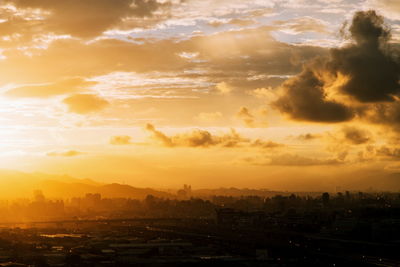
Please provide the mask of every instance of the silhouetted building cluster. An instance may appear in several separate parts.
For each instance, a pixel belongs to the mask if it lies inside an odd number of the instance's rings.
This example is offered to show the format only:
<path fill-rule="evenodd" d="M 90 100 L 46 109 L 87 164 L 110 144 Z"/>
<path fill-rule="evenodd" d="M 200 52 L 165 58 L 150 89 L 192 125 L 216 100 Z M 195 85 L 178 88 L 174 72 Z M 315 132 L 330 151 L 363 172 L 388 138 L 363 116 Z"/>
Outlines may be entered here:
<path fill-rule="evenodd" d="M 191 186 L 184 186 L 185 193 L 177 192 L 176 198 L 170 199 L 149 195 L 144 199 L 114 198 L 103 198 L 100 194 L 91 193 L 79 198 L 60 200 L 47 199 L 41 191 L 35 191 L 33 198 L 1 202 L 0 210 L 4 215 L 0 224 L 0 266 L 181 266 L 189 264 L 201 266 L 334 266 L 398 266 L 400 262 L 398 254 L 400 247 L 400 193 L 349 192 L 321 193 L 315 196 L 289 194 L 270 197 L 256 196 L 207 196 L 203 198 L 191 197 Z"/>

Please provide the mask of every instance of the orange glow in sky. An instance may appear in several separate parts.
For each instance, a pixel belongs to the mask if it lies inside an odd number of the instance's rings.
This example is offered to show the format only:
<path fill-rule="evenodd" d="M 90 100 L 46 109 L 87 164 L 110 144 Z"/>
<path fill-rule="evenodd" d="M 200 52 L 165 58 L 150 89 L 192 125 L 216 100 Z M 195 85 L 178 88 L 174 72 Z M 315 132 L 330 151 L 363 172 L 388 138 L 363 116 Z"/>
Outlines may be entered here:
<path fill-rule="evenodd" d="M 102 0 L 49 1 L 45 0 L 5 0 L 0 3 L 0 169 L 88 178 L 101 182 L 115 182 L 160 188 L 178 187 L 185 183 L 198 188 L 229 186 L 291 190 L 328 190 L 338 186 L 357 188 L 399 189 L 400 148 L 398 144 L 400 127 L 400 65 L 399 61 L 400 7 L 397 1 L 351 0 L 328 1 L 295 0 L 291 1 L 227 0 Z M 4 172 L 0 177 L 5 182 L 14 177 Z"/>

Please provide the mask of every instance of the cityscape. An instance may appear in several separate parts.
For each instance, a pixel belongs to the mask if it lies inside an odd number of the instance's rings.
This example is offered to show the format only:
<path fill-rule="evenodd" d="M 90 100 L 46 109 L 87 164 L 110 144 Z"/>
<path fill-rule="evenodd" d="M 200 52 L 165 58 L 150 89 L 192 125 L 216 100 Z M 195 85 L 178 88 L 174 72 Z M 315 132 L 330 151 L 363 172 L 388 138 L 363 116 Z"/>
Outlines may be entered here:
<path fill-rule="evenodd" d="M 259 195 L 228 196 L 224 195 L 193 196 L 191 185 L 185 185 L 174 194 L 169 192 L 170 199 L 148 195 L 144 199 L 121 198 L 104 198 L 98 193 L 88 193 L 84 196 L 63 200 L 48 200 L 41 190 L 33 191 L 33 197 L 2 203 L 0 209 L 2 216 L 0 224 L 0 266 L 184 266 L 191 264 L 198 266 L 396 266 L 400 264 L 399 252 L 400 226 L 400 193 L 380 192 L 304 192 L 300 193 L 259 191 Z"/>
<path fill-rule="evenodd" d="M 400 267 L 400 0 L 0 0 L 0 267 L 298 267 Z"/>

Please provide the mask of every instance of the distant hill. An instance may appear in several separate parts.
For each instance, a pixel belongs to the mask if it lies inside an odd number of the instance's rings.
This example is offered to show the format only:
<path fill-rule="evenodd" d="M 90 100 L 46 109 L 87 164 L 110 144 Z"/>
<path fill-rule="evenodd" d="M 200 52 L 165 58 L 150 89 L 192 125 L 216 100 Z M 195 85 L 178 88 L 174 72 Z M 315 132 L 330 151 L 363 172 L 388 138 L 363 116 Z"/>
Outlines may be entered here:
<path fill-rule="evenodd" d="M 5 170 L 0 170 L 0 199 L 32 198 L 34 190 L 41 190 L 47 198 L 62 198 L 81 197 L 88 193 L 100 193 L 103 198 L 124 198 L 143 199 L 148 195 L 165 198 L 176 198 L 177 189 L 163 191 L 150 188 L 140 188 L 129 185 L 116 183 L 108 184 L 101 183 L 88 179 L 80 179 L 64 175 L 53 175 L 41 173 L 26 173 L 17 171 Z M 339 177 L 332 181 L 332 192 L 335 188 L 333 185 L 340 187 L 342 191 L 346 190 L 375 191 L 400 191 L 400 173 L 395 172 L 383 174 L 378 171 L 369 171 L 368 173 L 364 172 L 355 172 L 352 176 L 352 180 L 347 177 Z M 191 196 L 196 197 L 223 196 L 231 196 L 235 197 L 246 196 L 252 196 L 271 197 L 277 195 L 288 195 L 293 192 L 287 191 L 278 191 L 263 189 L 254 189 L 229 187 L 230 188 L 205 189 L 193 189 Z M 323 192 L 294 192 L 298 195 L 317 195 Z"/>
<path fill-rule="evenodd" d="M 89 179 L 79 179 L 63 175 L 52 175 L 40 173 L 25 173 L 16 171 L 0 170 L 0 199 L 17 198 L 32 198 L 34 190 L 41 190 L 47 198 L 62 198 L 81 197 L 88 193 L 99 193 L 106 198 L 126 198 L 143 199 L 148 195 L 152 195 L 157 197 L 172 198 L 171 194 L 149 188 L 139 188 L 128 185 L 123 185 L 115 183 L 111 184 L 102 184 Z"/>
<path fill-rule="evenodd" d="M 170 198 L 174 196 L 165 192 L 159 191 L 149 188 L 139 188 L 128 185 L 123 185 L 115 183 L 111 184 L 99 185 L 93 185 L 80 182 L 81 183 L 66 183 L 58 181 L 50 180 L 44 180 L 37 185 L 38 189 L 42 190 L 45 196 L 54 197 L 60 197 L 67 198 L 79 196 L 83 196 L 88 193 L 100 193 L 103 198 L 125 198 L 144 199 L 148 195 L 152 195 L 158 197 Z"/>

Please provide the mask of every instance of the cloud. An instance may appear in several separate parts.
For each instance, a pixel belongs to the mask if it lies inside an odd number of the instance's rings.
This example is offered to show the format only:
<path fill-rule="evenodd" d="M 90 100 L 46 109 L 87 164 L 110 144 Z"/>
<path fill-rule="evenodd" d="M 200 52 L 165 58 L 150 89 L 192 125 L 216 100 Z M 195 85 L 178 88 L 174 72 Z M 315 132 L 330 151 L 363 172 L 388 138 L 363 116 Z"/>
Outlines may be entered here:
<path fill-rule="evenodd" d="M 377 160 L 385 162 L 386 161 L 398 161 L 400 158 L 400 148 L 397 146 L 390 145 L 390 146 L 386 145 L 378 146 L 380 147 L 369 145 L 365 147 L 365 150 L 360 152 L 359 155 L 359 160 L 362 161 L 370 161 L 374 160 L 377 161 Z"/>
<path fill-rule="evenodd" d="M 196 147 L 206 147 L 219 145 L 227 147 L 233 147 L 240 143 L 242 139 L 237 133 L 233 131 L 229 134 L 222 136 L 217 136 L 213 135 L 209 132 L 204 130 L 197 129 L 189 133 L 180 134 L 171 138 L 172 142 L 181 146 Z"/>
<path fill-rule="evenodd" d="M 89 86 L 96 84 L 96 82 L 87 81 L 81 78 L 75 78 L 63 80 L 59 82 L 47 84 L 22 86 L 14 88 L 4 93 L 6 96 L 17 97 L 22 97 L 43 98 L 50 97 L 60 95 L 79 92 L 85 90 Z"/>
<path fill-rule="evenodd" d="M 279 26 L 278 30 L 291 34 L 296 34 L 310 32 L 324 33 L 325 34 L 329 33 L 329 31 L 325 22 L 321 20 L 314 18 L 306 16 L 307 17 L 302 17 L 293 19 L 285 20 L 274 21 L 275 25 Z"/>
<path fill-rule="evenodd" d="M 253 113 L 246 107 L 241 107 L 235 116 L 239 119 L 248 127 L 252 128 L 261 127 L 266 127 L 268 122 L 260 120 L 254 113 L 259 113 L 256 115 L 260 115 L 265 117 L 268 111 L 264 108 L 258 110 Z"/>
<path fill-rule="evenodd" d="M 253 90 L 247 92 L 249 93 L 249 94 L 254 96 L 258 98 L 264 99 L 264 98 L 271 101 L 276 99 L 277 96 L 275 91 L 270 87 L 268 88 L 257 88 Z"/>
<path fill-rule="evenodd" d="M 294 46 L 278 42 L 269 35 L 270 27 L 259 27 L 252 29 L 244 29 L 226 32 L 222 32 L 211 35 L 189 37 L 183 40 L 167 39 L 160 40 L 143 38 L 139 40 L 129 38 L 125 40 L 118 39 L 100 38 L 89 42 L 75 38 L 67 38 L 55 39 L 45 45 L 45 49 L 37 50 L 36 45 L 32 47 L 24 45 L 24 49 L 15 49 L 22 44 L 16 44 L 14 48 L 6 49 L 2 54 L 7 58 L 0 61 L 3 83 L 22 83 L 26 84 L 55 82 L 70 77 L 92 77 L 118 72 L 153 73 L 174 73 L 179 78 L 197 79 L 196 88 L 203 90 L 211 90 L 216 94 L 227 95 L 264 87 L 276 87 L 289 76 L 299 72 L 302 62 L 318 54 L 325 54 L 327 49 L 318 47 L 300 46 Z M 183 52 L 198 55 L 195 59 L 188 59 L 181 56 Z M 218 88 L 210 88 L 211 84 L 215 84 Z M 79 63 L 75 58 L 79 54 Z M 190 90 L 194 93 L 201 90 Z M 200 71 L 186 71 L 191 69 Z"/>
<path fill-rule="evenodd" d="M 332 165 L 343 164 L 343 161 L 336 159 L 320 159 L 305 157 L 299 155 L 286 153 L 278 155 L 265 157 L 253 157 L 243 158 L 244 162 L 249 163 L 254 165 L 265 166 L 311 166 Z"/>
<path fill-rule="evenodd" d="M 393 101 L 395 95 L 400 94 L 400 86 L 399 82 L 400 76 L 400 67 L 398 59 L 395 58 L 393 49 L 389 43 L 390 37 L 390 31 L 384 24 L 383 18 L 372 11 L 360 11 L 355 13 L 349 31 L 350 37 L 353 43 L 345 47 L 331 50 L 331 59 L 327 62 L 327 66 L 331 73 L 340 73 L 349 78 L 340 88 L 340 92 L 350 96 L 360 102 L 370 102 Z"/>
<path fill-rule="evenodd" d="M 336 159 L 320 159 L 310 158 L 292 154 L 284 154 L 280 155 L 271 157 L 270 165 L 287 166 L 304 166 L 323 165 L 334 165 L 343 163 Z"/>
<path fill-rule="evenodd" d="M 231 24 L 239 26 L 248 26 L 252 25 L 256 23 L 254 20 L 250 19 L 246 19 L 234 18 L 236 19 L 232 19 L 228 22 Z"/>
<path fill-rule="evenodd" d="M 317 134 L 305 133 L 307 134 L 303 134 L 293 137 L 296 139 L 300 141 L 309 141 L 314 140 L 320 138 L 321 138 L 321 136 Z"/>
<path fill-rule="evenodd" d="M 112 136 L 110 139 L 109 143 L 113 145 L 128 145 L 132 144 L 131 139 L 133 139 L 129 136 L 124 135 L 122 136 Z"/>
<path fill-rule="evenodd" d="M 172 136 L 168 136 L 162 132 L 158 130 L 151 124 L 147 124 L 145 129 L 153 135 L 151 137 L 162 145 L 168 147 L 215 147 L 215 146 L 232 148 L 235 147 L 250 147 L 267 149 L 271 149 L 281 147 L 284 145 L 269 141 L 261 140 L 259 139 L 253 140 L 245 138 L 240 135 L 233 129 L 228 133 L 220 135 L 216 135 L 209 132 L 209 131 L 198 129 L 193 130 L 190 132 L 178 134 Z"/>
<path fill-rule="evenodd" d="M 368 122 L 385 125 L 390 127 L 397 131 L 400 131 L 400 103 L 398 99 L 394 102 L 386 103 L 382 103 L 372 104 L 366 107 L 362 108 L 358 110 L 359 116 L 363 118 Z"/>
<path fill-rule="evenodd" d="M 63 151 L 59 152 L 53 151 L 55 152 L 49 152 L 46 154 L 47 156 L 56 157 L 72 157 L 79 156 L 86 153 L 84 153 L 79 151 L 73 150 L 69 150 L 67 151 Z"/>
<path fill-rule="evenodd" d="M 346 141 L 352 144 L 357 145 L 364 144 L 368 143 L 372 141 L 371 133 L 369 131 L 362 129 L 357 128 L 355 127 L 351 127 L 347 126 L 349 127 L 344 127 L 342 130 L 344 137 L 345 141 Z"/>
<path fill-rule="evenodd" d="M 73 95 L 68 97 L 63 100 L 63 103 L 67 105 L 70 112 L 81 114 L 85 114 L 98 111 L 104 108 L 108 105 L 109 105 L 109 102 L 102 98 L 98 96 L 91 94 L 75 94 Z"/>
<path fill-rule="evenodd" d="M 265 149 L 271 149 L 285 146 L 283 144 L 270 141 L 260 140 L 261 139 L 257 139 L 253 141 L 252 141 L 250 145 L 251 147 L 255 147 Z"/>
<path fill-rule="evenodd" d="M 398 160 L 400 157 L 400 149 L 398 148 L 390 148 L 386 146 L 379 147 L 381 148 L 376 149 L 376 153 L 378 156 L 382 156 L 388 159 L 394 160 Z"/>
<path fill-rule="evenodd" d="M 233 89 L 231 88 L 233 87 L 229 86 L 226 82 L 221 82 L 217 84 L 215 88 L 219 94 L 223 95 L 227 95 L 231 93 Z"/>
<path fill-rule="evenodd" d="M 318 61 L 315 61 L 304 67 L 302 73 L 284 82 L 280 88 L 280 97 L 275 101 L 271 105 L 281 112 L 288 115 L 293 119 L 298 120 L 320 122 L 338 122 L 347 121 L 353 118 L 353 113 L 350 108 L 333 100 L 328 100 L 325 92 L 324 91 L 324 81 L 318 73 L 316 73 L 316 65 L 320 65 Z"/>
<path fill-rule="evenodd" d="M 42 0 L 6 0 L 6 2 L 14 5 L 19 9 L 39 9 L 46 13 L 42 16 L 41 28 L 45 31 L 71 35 L 81 37 L 93 37 L 99 35 L 108 29 L 121 23 L 123 19 L 134 17 L 143 18 L 152 16 L 154 12 L 161 8 L 168 6 L 168 3 L 161 3 L 154 0 L 72 0 L 64 1 Z"/>
<path fill-rule="evenodd" d="M 196 120 L 202 122 L 215 122 L 220 120 L 223 116 L 221 112 L 202 112 L 193 118 Z"/>
<path fill-rule="evenodd" d="M 367 3 L 372 9 L 377 9 L 381 12 L 387 17 L 394 20 L 400 20 L 400 5 L 399 1 L 395 0 L 371 0 L 367 1 Z"/>
<path fill-rule="evenodd" d="M 252 25 L 256 23 L 257 22 L 251 19 L 246 19 L 234 18 L 236 19 L 222 20 L 213 20 L 208 23 L 209 25 L 215 27 L 219 27 L 228 24 L 230 24 L 238 26 L 248 26 Z"/>
<path fill-rule="evenodd" d="M 146 124 L 145 129 L 146 130 L 151 133 L 152 133 L 152 138 L 160 142 L 161 142 L 162 145 L 170 147 L 174 146 L 174 144 L 170 137 L 166 136 L 165 134 L 160 131 L 156 130 L 154 126 L 151 124 Z"/>
<path fill-rule="evenodd" d="M 246 125 L 246 126 L 250 127 L 254 127 L 255 120 L 254 116 L 250 113 L 249 109 L 245 107 L 241 107 L 239 111 L 237 112 L 236 117 L 240 118 Z"/>
<path fill-rule="evenodd" d="M 166 135 L 160 131 L 156 130 L 152 124 L 147 124 L 145 129 L 151 133 L 153 139 L 159 142 L 163 145 L 169 147 L 181 146 L 188 147 L 209 147 L 214 146 L 231 147 L 235 147 L 246 140 L 233 130 L 229 133 L 221 136 L 214 135 L 207 131 L 198 129 L 192 131 L 187 133 L 179 134 L 170 137 Z"/>
<path fill-rule="evenodd" d="M 400 64 L 394 55 L 393 48 L 389 41 L 390 33 L 388 29 L 383 23 L 383 18 L 377 15 L 375 11 L 360 11 L 355 13 L 348 31 L 351 43 L 341 48 L 331 49 L 329 57 L 321 57 L 307 63 L 300 74 L 284 82 L 279 90 L 280 96 L 272 105 L 280 111 L 294 119 L 321 122 L 339 122 L 351 120 L 354 116 L 356 109 L 358 114 L 360 105 L 364 103 L 377 103 L 394 101 L 400 90 L 399 80 L 400 76 Z"/>

